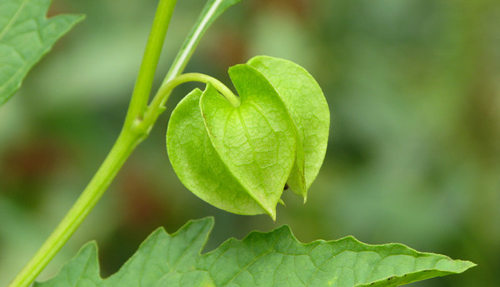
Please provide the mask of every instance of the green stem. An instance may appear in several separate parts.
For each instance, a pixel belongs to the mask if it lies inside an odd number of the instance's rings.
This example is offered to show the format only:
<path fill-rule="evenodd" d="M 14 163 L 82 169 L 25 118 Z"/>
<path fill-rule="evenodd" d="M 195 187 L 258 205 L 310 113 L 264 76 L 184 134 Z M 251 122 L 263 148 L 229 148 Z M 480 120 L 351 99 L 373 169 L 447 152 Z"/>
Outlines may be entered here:
<path fill-rule="evenodd" d="M 232 105 L 236 107 L 240 105 L 240 99 L 225 85 L 217 79 L 205 74 L 197 73 L 187 73 L 176 77 L 167 83 L 161 86 L 150 105 L 149 105 L 142 121 L 135 123 L 134 128 L 141 134 L 148 134 L 154 125 L 159 116 L 165 109 L 164 107 L 170 96 L 172 91 L 178 86 L 184 83 L 191 82 L 199 82 L 207 84 L 209 83 L 213 85 Z"/>
<path fill-rule="evenodd" d="M 190 31 L 177 55 L 162 84 L 163 86 L 182 73 L 193 53 L 200 41 L 202 36 L 213 22 L 227 7 L 221 10 L 220 6 L 225 1 L 219 0 L 208 1 L 201 13 L 201 15 Z"/>
<path fill-rule="evenodd" d="M 28 286 L 38 275 L 68 240 L 85 219 L 104 193 L 133 150 L 145 139 L 144 134 L 148 134 L 161 112 L 161 102 L 166 101 L 174 88 L 183 83 L 196 81 L 197 82 L 210 83 L 229 100 L 239 102 L 238 97 L 233 94 L 226 86 L 214 78 L 203 74 L 195 73 L 188 73 L 175 78 L 162 88 L 158 93 L 149 110 L 145 115 L 144 121 L 130 128 L 124 127 L 117 140 L 106 158 L 84 191 L 66 215 L 53 232 L 25 267 L 8 287 Z"/>
<path fill-rule="evenodd" d="M 133 150 L 145 139 L 144 134 L 148 134 L 162 110 L 161 103 L 167 101 L 170 94 L 177 86 L 184 83 L 193 81 L 205 83 L 210 83 L 232 103 L 239 103 L 239 98 L 232 93 L 226 86 L 216 79 L 204 74 L 194 73 L 189 73 L 178 76 L 162 87 L 145 115 L 144 121 L 139 124 L 135 125 L 131 129 L 124 127 L 117 140 L 106 158 L 84 191 L 63 219 L 42 246 L 8 287 L 21 286 L 28 286 L 38 275 L 68 240 L 85 219 L 104 193 Z"/>
<path fill-rule="evenodd" d="M 60 223 L 34 256 L 9 286 L 29 286 L 67 241 L 80 225 L 102 196 L 113 179 L 135 147 L 141 142 L 140 137 L 126 131 L 122 131 L 116 142 L 105 160 L 91 181 L 78 199 Z"/>
<path fill-rule="evenodd" d="M 76 230 L 96 204 L 133 150 L 148 136 L 149 132 L 159 116 L 164 110 L 164 106 L 172 90 L 178 85 L 188 81 L 210 82 L 215 87 L 234 105 L 239 105 L 239 100 L 230 90 L 217 80 L 208 76 L 200 74 L 188 74 L 179 76 L 185 67 L 204 33 L 213 21 L 226 9 L 239 1 L 223 6 L 223 0 L 208 1 L 197 22 L 189 34 L 158 92 L 149 107 L 147 105 L 156 68 L 170 20 L 177 0 L 160 0 L 146 48 L 123 128 L 113 147 L 94 177 L 67 214 L 39 250 L 12 282 L 8 287 L 25 287 L 29 286 Z"/>
<path fill-rule="evenodd" d="M 177 0 L 161 0 L 158 5 L 151 31 L 146 47 L 145 52 L 138 75 L 125 121 L 125 126 L 130 126 L 134 124 L 134 122 L 142 120 L 148 101 L 157 67 L 165 38 L 173 12 Z"/>
<path fill-rule="evenodd" d="M 67 214 L 37 252 L 11 283 L 8 287 L 22 287 L 29 286 L 67 241 L 80 225 L 102 196 L 113 179 L 135 147 L 147 137 L 148 133 L 138 127 L 145 112 L 156 68 L 170 20 L 177 0 L 160 0 L 155 16 L 143 59 L 123 128 L 117 140 L 96 174 Z"/>
<path fill-rule="evenodd" d="M 218 17 L 221 14 L 228 8 L 242 0 L 237 0 L 230 4 L 223 0 L 208 0 L 199 17 L 188 34 L 162 83 L 158 93 L 155 96 L 155 100 L 159 95 L 164 99 L 161 103 L 160 109 L 164 107 L 166 101 L 170 95 L 160 92 L 164 87 L 175 78 L 182 74 L 186 66 L 204 34 L 210 26 Z"/>
<path fill-rule="evenodd" d="M 142 123 L 143 129 L 146 130 L 151 127 L 159 115 L 163 112 L 166 101 L 167 102 L 171 92 L 178 85 L 188 82 L 199 82 L 207 84 L 209 83 L 213 85 L 232 105 L 236 107 L 240 105 L 240 99 L 230 89 L 217 79 L 207 75 L 199 73 L 187 73 L 176 77 L 165 84 L 161 86 L 150 105 Z"/>

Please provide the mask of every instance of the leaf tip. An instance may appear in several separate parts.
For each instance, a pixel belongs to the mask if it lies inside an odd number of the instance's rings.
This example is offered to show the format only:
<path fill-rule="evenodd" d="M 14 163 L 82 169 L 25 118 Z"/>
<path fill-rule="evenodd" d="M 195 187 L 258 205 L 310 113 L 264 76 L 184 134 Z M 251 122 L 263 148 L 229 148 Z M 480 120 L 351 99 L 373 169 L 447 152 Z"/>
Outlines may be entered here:
<path fill-rule="evenodd" d="M 272 222 L 276 222 L 276 210 L 272 208 L 264 208 L 266 212 L 271 218 L 274 221 Z"/>

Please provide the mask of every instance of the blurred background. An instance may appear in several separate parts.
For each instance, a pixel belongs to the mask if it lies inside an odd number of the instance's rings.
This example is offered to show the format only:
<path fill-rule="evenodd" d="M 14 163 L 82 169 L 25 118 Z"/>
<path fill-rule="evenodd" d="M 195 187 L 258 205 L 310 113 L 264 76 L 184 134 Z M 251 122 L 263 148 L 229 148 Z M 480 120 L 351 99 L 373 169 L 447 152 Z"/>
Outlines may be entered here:
<path fill-rule="evenodd" d="M 210 74 L 229 84 L 227 70 L 229 66 L 246 61 L 254 55 L 264 54 L 294 60 L 313 74 L 324 90 L 332 115 L 329 147 L 323 168 L 310 190 L 307 205 L 290 192 L 283 194 L 287 207 L 278 206 L 278 219 L 276 223 L 266 216 L 237 216 L 211 207 L 186 190 L 173 172 L 165 150 L 165 134 L 169 115 L 176 103 L 196 85 L 179 87 L 169 102 L 169 110 L 160 118 L 150 136 L 132 155 L 104 197 L 82 226 L 39 278 L 48 279 L 89 240 L 98 241 L 103 277 L 114 273 L 152 231 L 161 226 L 173 233 L 190 219 L 215 216 L 215 227 L 205 251 L 211 250 L 230 237 L 242 238 L 252 230 L 268 231 L 288 223 L 300 241 L 327 240 L 353 235 L 363 242 L 374 244 L 400 242 L 418 250 L 445 254 L 453 258 L 470 260 L 480 265 L 463 274 L 425 281 L 411 286 L 500 286 L 500 2 L 495 0 L 455 1 L 414 0 L 244 0 L 220 18 L 206 35 L 186 70 Z M 32 70 L 18 94 L 0 109 L 0 286 L 6 285 L 35 252 L 70 207 L 105 157 L 120 131 L 157 2 L 152 0 L 54 0 L 50 15 L 62 13 L 84 13 L 87 18 L 59 42 L 50 53 Z M 185 36 L 204 4 L 204 0 L 182 0 L 176 8 L 159 69 L 158 86 Z"/>

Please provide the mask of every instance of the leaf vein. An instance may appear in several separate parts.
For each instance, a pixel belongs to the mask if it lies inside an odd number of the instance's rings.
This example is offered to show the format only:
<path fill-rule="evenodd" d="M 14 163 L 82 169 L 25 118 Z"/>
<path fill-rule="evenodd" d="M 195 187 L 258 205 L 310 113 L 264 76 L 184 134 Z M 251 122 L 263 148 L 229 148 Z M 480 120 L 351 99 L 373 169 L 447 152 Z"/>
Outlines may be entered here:
<path fill-rule="evenodd" d="M 11 19 L 4 28 L 0 34 L 0 42 L 3 38 L 7 33 L 7 32 L 17 19 L 25 7 L 28 1 L 30 0 L 23 0 L 23 1 L 16 12 L 14 14 Z"/>

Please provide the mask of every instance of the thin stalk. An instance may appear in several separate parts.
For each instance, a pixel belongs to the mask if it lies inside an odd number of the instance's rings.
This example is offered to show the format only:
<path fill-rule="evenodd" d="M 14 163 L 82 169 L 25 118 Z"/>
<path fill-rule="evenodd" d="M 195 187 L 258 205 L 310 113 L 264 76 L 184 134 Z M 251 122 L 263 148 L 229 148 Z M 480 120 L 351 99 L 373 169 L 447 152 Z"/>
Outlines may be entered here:
<path fill-rule="evenodd" d="M 153 102 L 159 95 L 165 99 L 162 103 L 161 109 L 164 105 L 169 96 L 159 92 L 170 82 L 170 81 L 182 74 L 186 66 L 204 34 L 213 22 L 228 8 L 242 0 L 236 0 L 229 4 L 223 0 L 209 0 L 206 4 L 196 22 L 188 34 L 170 68 L 162 83 L 162 84 L 158 92 L 155 96 Z"/>
<path fill-rule="evenodd" d="M 76 230 L 87 216 L 102 196 L 130 154 L 148 135 L 158 117 L 164 109 L 163 107 L 172 91 L 176 86 L 189 80 L 194 75 L 196 81 L 211 83 L 234 104 L 239 104 L 239 99 L 226 87 L 218 81 L 205 75 L 197 74 L 190 74 L 180 76 L 201 38 L 212 22 L 226 9 L 240 0 L 236 1 L 229 5 L 222 0 L 208 1 L 197 22 L 189 34 L 158 92 L 149 107 L 147 105 L 155 72 L 171 17 L 177 0 L 160 0 L 146 48 L 123 128 L 117 140 L 99 169 L 73 206 L 39 250 L 12 282 L 8 287 L 25 287 L 29 286 Z"/>
<path fill-rule="evenodd" d="M 155 74 L 169 25 L 177 0 L 160 0 L 153 23 L 150 36 L 149 36 L 144 55 L 133 92 L 125 122 L 125 126 L 130 126 L 134 124 L 134 122 L 142 120 L 149 98 Z"/>
<path fill-rule="evenodd" d="M 150 105 L 142 123 L 143 130 L 147 130 L 155 122 L 159 115 L 163 112 L 165 103 L 167 102 L 173 89 L 179 85 L 188 82 L 199 82 L 207 84 L 209 83 L 213 85 L 232 105 L 236 107 L 240 105 L 240 99 L 230 89 L 217 79 L 207 75 L 199 73 L 187 73 L 176 77 L 164 85 L 161 86 Z"/>
<path fill-rule="evenodd" d="M 218 11 L 220 6 L 223 1 L 218 0 L 216 1 L 208 1 L 202 12 L 202 16 L 198 20 L 190 31 L 180 50 L 175 59 L 162 84 L 162 86 L 166 84 L 174 78 L 178 76 L 182 73 L 186 66 L 193 53 L 200 41 L 202 36 L 211 24 L 217 17 L 221 12 Z"/>
<path fill-rule="evenodd" d="M 143 59 L 125 121 L 124 127 L 110 152 L 88 185 L 57 227 L 33 257 L 11 283 L 8 287 L 25 287 L 30 285 L 77 229 L 102 196 L 113 179 L 135 147 L 147 137 L 148 133 L 137 127 L 136 122 L 140 121 L 145 112 L 147 103 L 158 61 L 171 17 L 177 0 L 160 0 L 155 16 Z"/>
<path fill-rule="evenodd" d="M 182 84 L 188 82 L 194 82 L 211 83 L 230 102 L 239 104 L 239 98 L 230 91 L 226 86 L 216 79 L 206 75 L 197 73 L 187 73 L 179 76 L 173 79 L 158 92 L 160 96 L 152 103 L 151 108 L 146 114 L 143 123 L 134 126 L 132 130 L 125 126 L 123 129 L 108 155 L 88 185 L 63 219 L 42 246 L 8 287 L 21 286 L 29 286 L 69 239 L 94 207 L 112 182 L 116 175 L 132 152 L 145 138 L 144 134 L 151 129 L 160 114 L 162 101 L 167 101 L 173 89 Z"/>
<path fill-rule="evenodd" d="M 53 232 L 37 252 L 9 286 L 12 287 L 25 286 L 29 286 L 67 241 L 80 225 L 102 196 L 128 157 L 134 149 L 141 141 L 139 137 L 127 132 L 122 132 L 115 143 L 110 152 L 84 191 L 66 215 Z"/>
<path fill-rule="evenodd" d="M 145 115 L 144 120 L 130 129 L 129 127 L 124 127 L 117 140 L 106 158 L 94 176 L 89 184 L 63 219 L 38 251 L 8 287 L 28 286 L 39 274 L 62 247 L 81 224 L 103 195 L 116 175 L 132 152 L 143 140 L 155 123 L 162 110 L 161 105 L 162 101 L 167 101 L 170 94 L 178 85 L 188 82 L 195 82 L 210 83 L 224 96 L 232 103 L 239 103 L 239 98 L 230 91 L 226 86 L 216 79 L 204 74 L 194 73 L 187 73 L 179 76 L 173 79 L 158 92 L 158 96 L 152 104 Z"/>

